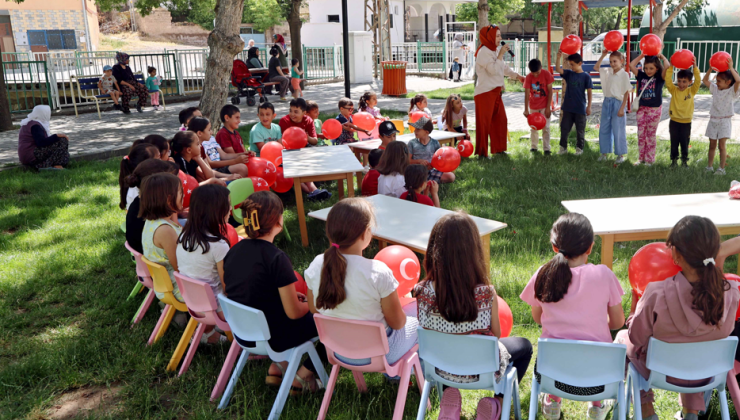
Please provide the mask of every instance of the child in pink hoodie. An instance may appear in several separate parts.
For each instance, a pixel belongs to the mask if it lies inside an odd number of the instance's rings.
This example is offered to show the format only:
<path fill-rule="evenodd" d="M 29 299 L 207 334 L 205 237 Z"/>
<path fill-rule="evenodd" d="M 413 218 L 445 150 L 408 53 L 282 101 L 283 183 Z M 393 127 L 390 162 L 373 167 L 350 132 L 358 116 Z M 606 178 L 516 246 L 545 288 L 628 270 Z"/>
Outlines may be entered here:
<path fill-rule="evenodd" d="M 642 376 L 648 378 L 650 372 L 645 365 L 650 337 L 671 343 L 685 343 L 711 341 L 728 337 L 734 329 L 734 320 L 740 296 L 737 282 L 725 280 L 721 271 L 715 263 L 720 247 L 720 233 L 711 220 L 697 216 L 686 216 L 677 223 L 669 233 L 667 244 L 671 249 L 674 261 L 683 269 L 677 275 L 659 282 L 650 283 L 641 299 L 633 293 L 631 314 L 627 322 L 629 329 L 620 331 L 615 341 L 627 344 L 627 356 Z M 696 420 L 698 412 L 705 410 L 703 393 L 681 394 L 679 400 L 683 410 L 683 420 Z M 653 405 L 654 397 L 651 391 L 641 392 L 642 416 L 644 420 L 657 420 Z M 681 381 L 674 379 L 672 383 L 682 386 L 702 385 L 707 381 Z"/>

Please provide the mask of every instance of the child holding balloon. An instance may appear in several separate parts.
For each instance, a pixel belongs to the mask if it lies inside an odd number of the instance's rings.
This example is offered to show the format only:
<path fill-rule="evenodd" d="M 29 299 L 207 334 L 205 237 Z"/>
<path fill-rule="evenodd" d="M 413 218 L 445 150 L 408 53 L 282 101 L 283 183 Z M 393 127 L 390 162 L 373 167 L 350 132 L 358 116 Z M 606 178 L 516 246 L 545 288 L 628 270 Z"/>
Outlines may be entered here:
<path fill-rule="evenodd" d="M 307 138 L 307 147 L 315 146 L 318 144 L 318 140 L 315 126 L 314 125 L 313 119 L 306 115 L 307 109 L 307 104 L 304 98 L 294 98 L 290 102 L 289 114 L 279 120 L 279 126 L 284 134 L 288 128 L 297 127 L 305 131 Z"/>
<path fill-rule="evenodd" d="M 259 123 L 255 124 L 250 131 L 249 146 L 250 151 L 254 153 L 256 157 L 260 157 L 260 152 L 262 148 L 267 142 L 272 141 L 280 142 L 282 138 L 282 131 L 279 125 L 272 123 L 276 115 L 274 107 L 270 102 L 264 102 L 258 105 L 258 113 Z"/>
<path fill-rule="evenodd" d="M 714 175 L 725 175 L 725 168 L 727 155 L 726 144 L 727 139 L 731 137 L 732 124 L 731 120 L 734 114 L 734 102 L 740 98 L 740 76 L 736 70 L 732 59 L 728 58 L 727 62 L 728 70 L 718 73 L 716 77 L 716 83 L 709 82 L 713 68 L 711 66 L 704 76 L 703 83 L 712 92 L 712 105 L 710 111 L 710 118 L 705 135 L 710 139 L 710 145 L 708 153 L 708 165 L 706 169 L 709 173 L 714 171 L 713 164 L 716 150 L 719 146 L 720 156 L 720 165 Z"/>
<path fill-rule="evenodd" d="M 700 72 L 696 65 L 693 66 L 693 76 L 691 71 L 684 69 L 679 71 L 676 78 L 677 82 L 673 83 L 674 65 L 667 68 L 665 83 L 666 88 L 671 95 L 669 131 L 670 135 L 672 168 L 676 166 L 676 162 L 679 157 L 679 146 L 682 163 L 682 167 L 688 167 L 688 150 L 690 139 L 692 122 L 694 110 L 694 98 L 701 86 L 699 82 Z"/>
<path fill-rule="evenodd" d="M 542 63 L 537 59 L 531 59 L 528 65 L 530 72 L 525 78 L 524 85 L 525 93 L 524 116 L 527 117 L 532 113 L 542 113 L 545 117 L 545 125 L 542 129 L 542 136 L 544 155 L 551 155 L 550 144 L 550 123 L 552 96 L 553 92 L 552 85 L 554 79 L 551 73 L 547 70 L 542 70 Z M 537 152 L 539 140 L 539 131 L 533 128 L 530 133 L 531 147 L 530 152 Z"/>
<path fill-rule="evenodd" d="M 499 337 L 500 372 L 504 372 L 510 362 L 517 368 L 518 381 L 522 380 L 528 368 L 532 354 L 532 344 L 524 337 L 507 337 L 508 333 L 503 332 L 499 318 L 500 314 L 499 300 L 495 288 L 490 282 L 488 269 L 483 262 L 483 250 L 477 226 L 470 216 L 463 212 L 456 212 L 444 216 L 437 221 L 430 234 L 425 261 L 426 278 L 419 282 L 414 289 L 418 310 L 418 322 L 422 328 L 455 335 L 482 335 Z M 449 387 L 444 391 L 440 404 L 440 419 L 460 419 L 462 398 L 457 388 Z M 478 404 L 477 419 L 496 420 L 500 417 L 502 396 L 482 398 Z M 438 375 L 452 382 L 469 383 L 479 381 L 479 375 L 457 375 L 439 370 Z"/>
<path fill-rule="evenodd" d="M 662 113 L 662 93 L 667 69 L 670 64 L 664 55 L 646 57 L 642 52 L 630 64 L 630 68 L 637 81 L 637 89 L 639 96 L 637 115 L 639 159 L 636 165 L 643 164 L 650 167 L 655 161 L 656 146 L 657 142 L 656 134 Z M 645 57 L 643 69 L 638 69 L 637 64 Z"/>
<path fill-rule="evenodd" d="M 588 264 L 588 258 L 594 246 L 594 236 L 592 226 L 586 217 L 576 212 L 561 215 L 554 224 L 550 233 L 551 246 L 556 255 L 548 262 L 539 268 L 521 293 L 520 298 L 531 306 L 533 320 L 542 326 L 541 338 L 584 340 L 608 343 L 612 342 L 611 330 L 619 329 L 624 325 L 625 319 L 622 307 L 623 290 L 616 276 L 607 266 Z M 543 415 L 548 420 L 556 420 L 560 417 L 561 399 L 551 395 L 540 395 Z M 596 401 L 588 404 L 587 418 L 595 420 L 603 420 L 609 412 L 610 404 Z M 571 387 L 570 392 L 582 395 L 594 395 L 603 391 L 598 388 Z M 535 377 L 539 376 L 535 364 Z"/>
<path fill-rule="evenodd" d="M 599 70 L 604 98 L 600 120 L 599 139 L 601 155 L 598 160 L 605 161 L 608 155 L 613 152 L 618 156 L 615 163 L 620 164 L 624 162 L 624 156 L 628 153 L 626 134 L 626 121 L 625 110 L 632 87 L 629 76 L 624 69 L 624 58 L 621 52 L 615 51 L 610 53 L 605 49 L 595 65 Z M 611 68 L 601 68 L 601 63 L 608 53 L 610 57 L 609 62 Z"/>
<path fill-rule="evenodd" d="M 428 106 L 428 98 L 423 94 L 419 93 L 414 96 L 410 101 L 410 107 L 408 113 L 410 117 L 415 112 L 421 112 L 425 114 L 427 119 L 432 119 L 432 114 Z"/>
<path fill-rule="evenodd" d="M 333 141 L 334 145 L 341 145 L 358 141 L 354 137 L 354 132 L 357 131 L 363 132 L 368 135 L 370 135 L 370 131 L 362 129 L 353 123 L 352 112 L 354 109 L 354 105 L 351 99 L 347 98 L 343 98 L 338 101 L 339 114 L 336 118 L 342 125 L 342 131 L 339 137 Z"/>
<path fill-rule="evenodd" d="M 380 109 L 376 106 L 378 102 L 377 95 L 374 91 L 365 91 L 360 98 L 359 103 L 359 112 L 366 112 L 370 114 L 377 120 L 383 120 Z"/>
<path fill-rule="evenodd" d="M 430 137 L 430 134 L 433 129 L 433 124 L 430 119 L 423 117 L 409 125 L 415 128 L 414 134 L 415 138 L 409 142 L 408 147 L 410 155 L 410 164 L 420 164 L 425 166 L 429 171 L 428 180 L 440 183 L 451 183 L 455 181 L 455 174 L 451 172 L 444 173 L 432 167 L 431 162 L 435 152 L 442 147 L 437 140 Z"/>

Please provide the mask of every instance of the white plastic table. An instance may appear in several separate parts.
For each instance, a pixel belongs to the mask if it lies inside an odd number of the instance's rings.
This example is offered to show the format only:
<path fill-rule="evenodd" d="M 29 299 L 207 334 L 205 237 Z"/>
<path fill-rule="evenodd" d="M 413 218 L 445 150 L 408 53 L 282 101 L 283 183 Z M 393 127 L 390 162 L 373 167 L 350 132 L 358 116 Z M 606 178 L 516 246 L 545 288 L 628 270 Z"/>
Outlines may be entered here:
<path fill-rule="evenodd" d="M 387 243 L 405 246 L 421 254 L 425 254 L 432 229 L 436 222 L 442 217 L 452 212 L 447 210 L 382 195 L 375 195 L 366 199 L 374 206 L 376 221 L 376 226 L 373 231 L 373 237 L 378 240 L 382 249 Z M 471 216 L 478 228 L 481 237 L 483 251 L 486 267 L 490 267 L 490 233 L 506 228 L 507 224 L 492 220 Z M 325 221 L 331 208 L 325 208 L 308 214 L 309 217 Z"/>
<path fill-rule="evenodd" d="M 284 174 L 285 178 L 293 178 L 302 243 L 304 247 L 308 246 L 308 239 L 301 184 L 305 182 L 337 180 L 338 185 L 338 195 L 340 199 L 344 197 L 344 180 L 347 181 L 348 197 L 354 197 L 354 182 L 353 173 L 362 172 L 363 167 L 347 146 L 333 146 L 329 147 L 306 148 L 295 150 L 284 150 L 282 155 Z"/>
<path fill-rule="evenodd" d="M 727 192 L 715 193 L 633 197 L 568 201 L 563 201 L 562 205 L 569 211 L 584 214 L 590 221 L 596 234 L 602 238 L 602 263 L 612 268 L 614 243 L 639 240 L 666 239 L 671 228 L 684 216 L 691 215 L 706 217 L 712 220 L 722 235 L 740 234 L 740 201 L 730 199 Z"/>

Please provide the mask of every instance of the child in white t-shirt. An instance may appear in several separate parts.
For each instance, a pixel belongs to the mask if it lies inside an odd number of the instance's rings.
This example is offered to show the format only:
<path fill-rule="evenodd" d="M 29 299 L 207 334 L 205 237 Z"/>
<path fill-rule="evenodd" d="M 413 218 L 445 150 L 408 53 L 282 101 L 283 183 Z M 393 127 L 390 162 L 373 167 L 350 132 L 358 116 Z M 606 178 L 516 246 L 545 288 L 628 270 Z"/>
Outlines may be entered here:
<path fill-rule="evenodd" d="M 371 242 L 373 235 L 371 230 L 375 223 L 375 219 L 372 207 L 369 202 L 362 198 L 347 198 L 334 205 L 326 218 L 327 235 L 331 244 L 325 253 L 316 257 L 304 273 L 308 288 L 308 301 L 311 312 L 343 319 L 378 322 L 386 326 L 390 351 L 386 356 L 389 363 L 394 364 L 417 343 L 416 329 L 418 325 L 417 318 L 405 315 L 396 291 L 398 284 L 391 269 L 383 262 L 364 258 L 362 254 Z M 359 365 L 369 364 L 370 360 L 350 359 L 337 355 L 338 358 L 348 364 Z M 341 289 L 345 293 L 337 293 Z"/>
<path fill-rule="evenodd" d="M 708 165 L 706 169 L 709 172 L 714 172 L 713 165 L 716 150 L 719 145 L 720 157 L 720 165 L 714 175 L 725 175 L 725 168 L 727 155 L 726 146 L 727 139 L 731 137 L 732 124 L 731 120 L 734 114 L 734 102 L 740 98 L 740 76 L 734 67 L 731 57 L 728 61 L 729 70 L 717 74 L 716 83 L 712 83 L 709 79 L 713 69 L 709 68 L 704 77 L 703 84 L 709 88 L 712 95 L 712 105 L 710 111 L 710 118 L 705 135 L 710 139 L 710 145 L 708 153 Z"/>
<path fill-rule="evenodd" d="M 601 68 L 601 62 L 609 52 L 605 50 L 594 66 L 599 69 L 604 99 L 602 106 L 599 134 L 599 140 L 601 155 L 598 160 L 605 161 L 608 155 L 613 152 L 618 156 L 615 162 L 617 164 L 623 163 L 628 150 L 626 135 L 626 107 L 632 87 L 629 74 L 624 70 L 624 58 L 620 52 L 616 51 L 610 53 L 610 68 Z"/>
<path fill-rule="evenodd" d="M 376 169 L 380 174 L 378 180 L 378 194 L 399 198 L 406 191 L 404 174 L 406 169 L 409 164 L 409 153 L 407 145 L 402 142 L 395 141 L 388 144 L 385 151 L 383 153 Z"/>

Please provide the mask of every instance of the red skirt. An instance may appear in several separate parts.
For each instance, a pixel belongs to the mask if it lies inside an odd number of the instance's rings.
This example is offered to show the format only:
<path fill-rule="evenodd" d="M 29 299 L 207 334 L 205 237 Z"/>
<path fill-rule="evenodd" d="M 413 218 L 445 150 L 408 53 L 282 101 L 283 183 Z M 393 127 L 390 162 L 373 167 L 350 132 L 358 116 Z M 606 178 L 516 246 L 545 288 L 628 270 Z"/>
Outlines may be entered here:
<path fill-rule="evenodd" d="M 501 94 L 501 86 L 490 91 L 474 96 L 476 116 L 476 135 L 475 154 L 486 157 L 488 154 L 488 144 L 490 135 L 490 149 L 492 154 L 503 152 L 507 151 L 507 118 L 505 109 Z"/>

